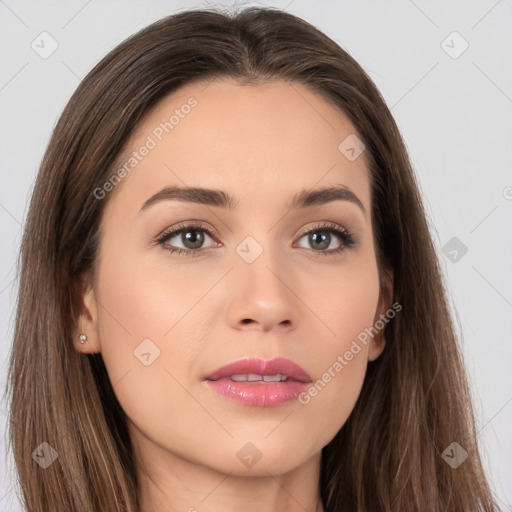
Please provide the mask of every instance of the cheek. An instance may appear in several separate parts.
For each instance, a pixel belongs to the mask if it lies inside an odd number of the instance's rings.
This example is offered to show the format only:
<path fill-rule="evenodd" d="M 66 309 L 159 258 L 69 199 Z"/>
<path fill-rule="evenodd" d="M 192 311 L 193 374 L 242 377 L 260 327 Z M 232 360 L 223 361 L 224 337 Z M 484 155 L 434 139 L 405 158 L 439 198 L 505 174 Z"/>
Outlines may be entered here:
<path fill-rule="evenodd" d="M 191 352 L 197 353 L 199 347 L 190 341 L 196 337 L 190 328 L 192 318 L 198 313 L 194 310 L 187 315 L 187 311 L 198 301 L 198 291 L 207 289 L 206 284 L 183 278 L 183 272 L 170 273 L 168 269 L 152 267 L 112 252 L 104 257 L 98 273 L 99 332 L 102 356 L 117 399 L 127 416 L 138 428 L 160 440 L 171 440 L 175 446 L 186 446 L 189 442 L 186 437 L 189 432 L 182 425 L 194 425 L 203 412 L 189 394 L 188 369 L 194 367 L 195 356 Z"/>
<path fill-rule="evenodd" d="M 379 295 L 379 281 L 375 259 L 369 258 L 349 267 L 351 271 L 341 269 L 339 273 L 331 273 L 329 281 L 319 276 L 316 282 L 329 283 L 328 293 L 320 293 L 310 294 L 311 302 L 317 304 L 318 315 L 323 322 L 318 327 L 318 348 L 311 353 L 311 359 L 315 361 L 317 370 L 313 384 L 297 401 L 310 410 L 309 416 L 314 425 L 323 431 L 321 440 L 310 440 L 322 446 L 329 442 L 343 425 L 352 411 L 362 388 L 367 366 L 368 346 L 372 339 L 368 333 L 374 322 Z"/>
<path fill-rule="evenodd" d="M 319 347 L 313 353 L 324 366 L 328 363 L 330 358 L 332 362 L 350 348 L 353 341 L 368 328 L 372 326 L 375 318 L 379 297 L 379 279 L 377 265 L 373 255 L 369 252 L 362 254 L 353 253 L 350 259 L 336 267 L 335 266 L 312 269 L 305 274 L 315 276 L 314 283 L 309 276 L 304 281 L 298 294 L 310 308 L 317 318 L 312 317 L 314 326 L 317 333 L 314 338 L 318 340 L 311 348 Z M 368 347 L 363 342 L 361 352 L 366 352 Z"/>
<path fill-rule="evenodd" d="M 190 409 L 190 396 L 185 393 L 179 383 L 188 388 L 197 365 L 197 360 L 203 350 L 200 340 L 204 339 L 212 325 L 210 319 L 215 315 L 210 295 L 204 297 L 218 280 L 223 271 L 218 269 L 215 273 L 194 271 L 189 265 L 187 271 L 180 265 L 165 257 L 158 258 L 156 262 L 147 257 L 138 256 L 134 249 L 121 252 L 115 250 L 116 243 L 104 246 L 98 270 L 97 293 L 99 308 L 99 332 L 102 356 L 117 397 L 128 416 L 140 416 L 150 406 L 157 412 L 171 399 L 174 406 L 183 405 L 182 410 Z"/>
<path fill-rule="evenodd" d="M 177 339 L 176 334 L 187 324 L 188 315 L 195 316 L 194 307 L 214 283 L 216 276 L 201 276 L 196 272 L 188 271 L 184 272 L 182 267 L 164 259 L 160 260 L 158 264 L 150 264 L 142 258 L 111 254 L 103 258 L 98 277 L 98 301 L 104 305 L 100 310 L 100 337 L 102 341 L 102 350 L 109 350 L 112 345 L 117 349 L 134 349 L 145 339 L 150 339 L 161 349 Z"/>

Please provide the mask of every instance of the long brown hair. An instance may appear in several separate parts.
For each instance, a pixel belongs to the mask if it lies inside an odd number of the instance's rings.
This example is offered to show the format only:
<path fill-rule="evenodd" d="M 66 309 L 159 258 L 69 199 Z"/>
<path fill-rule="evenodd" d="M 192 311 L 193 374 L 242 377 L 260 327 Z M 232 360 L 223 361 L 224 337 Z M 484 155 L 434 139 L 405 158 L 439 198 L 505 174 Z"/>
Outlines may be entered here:
<path fill-rule="evenodd" d="M 369 365 L 361 394 L 347 422 L 322 452 L 320 487 L 326 511 L 490 511 L 496 507 L 482 468 L 477 444 L 471 402 L 442 278 L 418 188 L 399 130 L 375 85 L 353 58 L 317 29 L 295 16 L 273 8 L 249 8 L 234 14 L 202 9 L 185 11 L 158 21 L 123 42 L 98 63 L 79 85 L 60 117 L 44 157 L 33 192 L 20 253 L 19 295 L 7 390 L 11 395 L 9 437 L 20 482 L 23 502 L 29 512 L 138 512 L 137 479 L 124 415 L 106 373 L 101 354 L 80 355 L 71 342 L 76 330 L 79 276 L 94 268 L 102 211 L 109 197 L 99 200 L 91 193 L 111 178 L 117 157 L 142 116 L 163 97 L 185 84 L 230 77 L 243 84 L 279 80 L 305 85 L 345 113 L 363 138 L 369 163 L 372 198 L 372 219 L 379 267 L 393 269 L 393 297 L 404 309 L 385 328 L 386 347 L 382 355 Z M 44 471 L 30 455 L 44 441 L 60 456 Z M 441 457 L 443 451 L 455 441 L 470 455 L 456 470 Z"/>

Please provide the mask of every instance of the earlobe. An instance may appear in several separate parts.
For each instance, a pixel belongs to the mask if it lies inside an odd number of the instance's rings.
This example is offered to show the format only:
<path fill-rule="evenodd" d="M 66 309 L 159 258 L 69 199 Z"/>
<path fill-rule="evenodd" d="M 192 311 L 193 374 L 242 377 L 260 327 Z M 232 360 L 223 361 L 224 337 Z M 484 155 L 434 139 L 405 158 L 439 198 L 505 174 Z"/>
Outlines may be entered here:
<path fill-rule="evenodd" d="M 73 344 L 76 350 L 82 353 L 99 353 L 101 349 L 98 331 L 98 308 L 93 287 L 88 284 L 85 288 L 81 286 L 79 302 L 79 309 L 76 330 L 74 334 Z"/>

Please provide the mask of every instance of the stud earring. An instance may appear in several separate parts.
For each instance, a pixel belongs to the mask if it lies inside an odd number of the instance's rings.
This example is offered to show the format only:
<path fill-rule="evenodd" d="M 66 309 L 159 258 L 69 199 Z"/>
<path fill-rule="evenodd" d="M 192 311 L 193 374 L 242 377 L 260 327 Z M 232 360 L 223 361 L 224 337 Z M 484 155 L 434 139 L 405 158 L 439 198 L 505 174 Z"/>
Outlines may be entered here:
<path fill-rule="evenodd" d="M 84 344 L 87 339 L 87 336 L 85 334 L 81 334 L 79 338 L 80 338 L 80 343 L 83 344 Z"/>

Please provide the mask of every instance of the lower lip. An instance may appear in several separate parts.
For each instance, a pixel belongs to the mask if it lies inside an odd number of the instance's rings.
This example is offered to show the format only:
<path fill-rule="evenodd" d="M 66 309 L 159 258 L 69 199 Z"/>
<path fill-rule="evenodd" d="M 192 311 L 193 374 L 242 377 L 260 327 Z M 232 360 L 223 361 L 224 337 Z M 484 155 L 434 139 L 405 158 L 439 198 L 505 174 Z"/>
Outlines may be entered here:
<path fill-rule="evenodd" d="M 274 407 L 282 405 L 294 399 L 309 387 L 310 383 L 294 381 L 278 382 L 265 382 L 267 383 L 254 382 L 216 381 L 206 380 L 205 382 L 216 392 L 228 398 L 251 406 L 264 407 Z"/>

